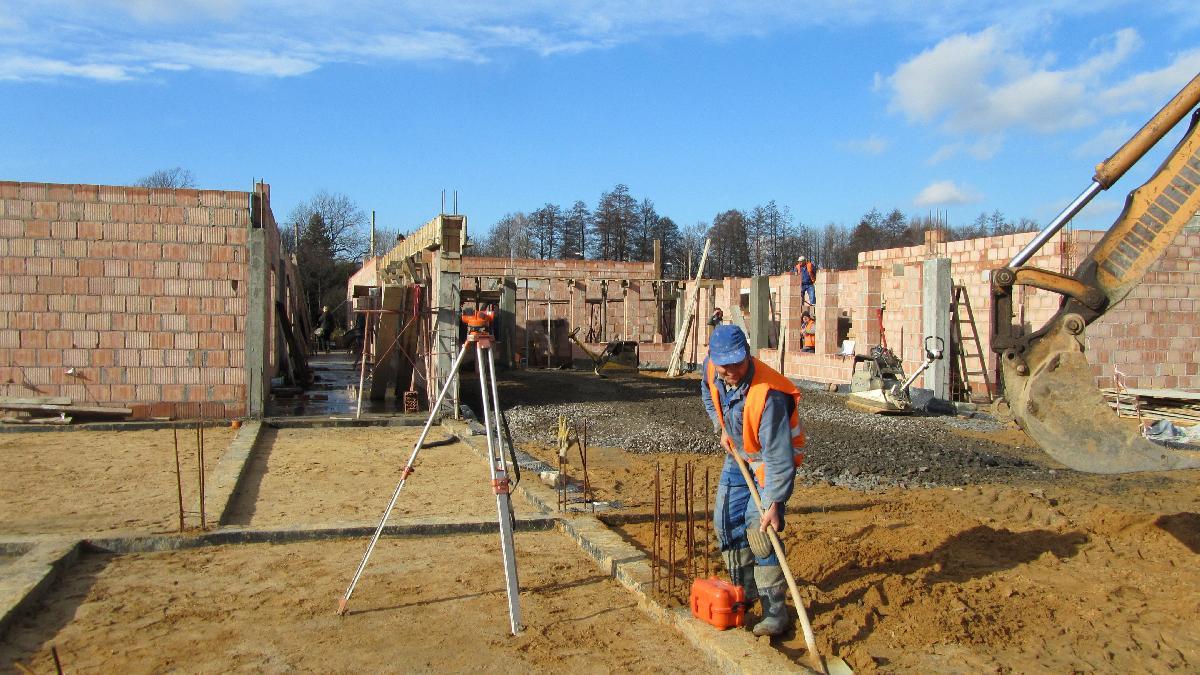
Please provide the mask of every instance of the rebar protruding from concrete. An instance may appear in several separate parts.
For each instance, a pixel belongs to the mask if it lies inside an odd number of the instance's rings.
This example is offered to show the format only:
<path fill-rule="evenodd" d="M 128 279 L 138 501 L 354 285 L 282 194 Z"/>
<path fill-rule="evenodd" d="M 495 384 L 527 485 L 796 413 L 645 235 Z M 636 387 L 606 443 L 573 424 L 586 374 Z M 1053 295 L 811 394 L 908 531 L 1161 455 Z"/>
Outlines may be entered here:
<path fill-rule="evenodd" d="M 182 533 L 185 529 L 181 466 L 179 451 L 178 434 L 178 427 L 173 425 L 172 429 L 173 433 L 175 460 L 175 464 L 177 481 L 178 509 L 179 531 Z"/>
<path fill-rule="evenodd" d="M 654 511 L 651 565 L 652 575 L 652 593 L 657 595 L 659 589 L 660 565 L 659 551 L 660 543 L 661 497 L 661 463 L 656 461 L 654 484 Z"/>
<path fill-rule="evenodd" d="M 668 550 L 668 561 L 667 594 L 673 597 L 675 569 L 675 549 L 677 510 L 677 492 L 678 458 L 674 458 L 670 489 L 670 514 Z"/>
<path fill-rule="evenodd" d="M 712 519 L 709 513 L 709 497 L 710 491 L 709 468 L 705 467 L 704 498 L 704 519 L 705 523 L 703 527 L 705 534 L 704 557 L 704 575 L 707 579 L 710 575 L 710 566 L 711 550 L 710 535 L 712 527 Z"/>
<path fill-rule="evenodd" d="M 684 466 L 684 495 L 683 499 L 685 512 L 685 572 L 687 580 L 694 579 L 693 558 L 693 532 L 694 522 L 692 508 L 692 494 L 693 466 L 691 462 L 686 462 Z"/>
<path fill-rule="evenodd" d="M 204 437 L 203 416 L 197 423 L 197 438 L 198 472 L 199 511 L 201 531 L 206 530 L 204 470 Z"/>

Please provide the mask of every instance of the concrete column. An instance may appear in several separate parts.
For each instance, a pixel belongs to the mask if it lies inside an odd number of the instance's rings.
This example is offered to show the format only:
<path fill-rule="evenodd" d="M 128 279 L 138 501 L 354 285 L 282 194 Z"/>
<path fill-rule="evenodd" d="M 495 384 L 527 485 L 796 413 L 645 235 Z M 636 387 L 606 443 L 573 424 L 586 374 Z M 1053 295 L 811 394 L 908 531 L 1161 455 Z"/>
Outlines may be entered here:
<path fill-rule="evenodd" d="M 436 380 L 435 395 L 445 383 L 459 350 L 458 337 L 460 317 L 460 289 L 461 263 L 460 254 L 439 251 L 434 254 L 433 273 L 435 280 L 434 346 L 436 351 Z M 457 419 L 459 410 L 448 407 L 459 400 L 457 377 L 448 392 L 444 410 L 449 410 Z"/>
<path fill-rule="evenodd" d="M 497 359 L 505 367 L 511 367 L 516 337 L 516 277 L 504 277 L 500 301 L 499 314 L 497 318 L 500 344 L 496 354 Z"/>
<path fill-rule="evenodd" d="M 267 294 L 268 270 L 265 259 L 266 235 L 263 229 L 251 227 L 248 232 L 247 243 L 248 277 L 247 290 L 247 315 L 245 325 L 246 412 L 249 418 L 260 419 L 264 411 L 265 392 L 264 381 L 266 369 L 266 331 L 268 305 Z"/>
<path fill-rule="evenodd" d="M 934 362 L 924 373 L 924 387 L 933 391 L 935 397 L 944 400 L 950 400 L 950 353 L 950 308 L 952 297 L 951 261 L 946 257 L 923 261 L 922 319 L 922 343 L 926 336 L 936 336 L 942 338 L 947 349 L 943 358 Z"/>
<path fill-rule="evenodd" d="M 753 355 L 757 355 L 758 350 L 769 347 L 770 311 L 770 297 L 769 276 L 757 276 L 749 279 L 749 314 L 746 318 L 750 348 Z"/>

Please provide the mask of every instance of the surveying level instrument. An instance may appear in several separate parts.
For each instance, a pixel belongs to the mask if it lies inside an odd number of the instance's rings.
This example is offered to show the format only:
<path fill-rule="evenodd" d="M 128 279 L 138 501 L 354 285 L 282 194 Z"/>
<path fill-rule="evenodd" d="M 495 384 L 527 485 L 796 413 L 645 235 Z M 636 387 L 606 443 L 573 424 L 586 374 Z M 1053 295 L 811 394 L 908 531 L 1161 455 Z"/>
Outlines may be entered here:
<path fill-rule="evenodd" d="M 514 520 L 510 495 L 510 486 L 501 433 L 501 419 L 492 347 L 496 340 L 488 330 L 495 316 L 494 310 L 486 309 L 481 311 L 463 310 L 462 319 L 468 328 L 468 333 L 411 454 L 401 474 L 401 478 L 352 580 L 344 595 L 339 602 L 338 615 L 345 615 L 349 600 L 406 482 L 415 470 L 414 464 L 436 415 L 457 375 L 468 350 L 474 345 L 480 387 L 484 425 L 486 433 L 491 482 L 496 499 L 506 584 L 511 633 L 515 635 L 522 630 L 519 600 L 519 585 L 513 541 Z"/>

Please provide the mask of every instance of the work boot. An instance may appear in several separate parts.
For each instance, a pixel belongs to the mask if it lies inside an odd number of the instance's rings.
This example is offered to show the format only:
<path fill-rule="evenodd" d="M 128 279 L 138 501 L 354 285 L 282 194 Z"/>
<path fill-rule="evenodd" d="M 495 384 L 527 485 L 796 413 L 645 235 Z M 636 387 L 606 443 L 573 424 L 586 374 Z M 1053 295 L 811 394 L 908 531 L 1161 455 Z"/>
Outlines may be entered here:
<path fill-rule="evenodd" d="M 777 565 L 757 565 L 753 571 L 759 590 L 759 597 L 762 602 L 762 620 L 754 626 L 752 631 L 755 636 L 776 636 L 785 632 L 790 628 L 791 622 L 786 603 L 787 589 L 781 567 Z"/>
<path fill-rule="evenodd" d="M 754 573 L 754 558 L 750 548 L 742 548 L 722 551 L 722 556 L 733 584 L 743 586 L 745 597 L 745 601 L 747 609 L 751 607 L 758 596 L 756 582 L 756 577 Z"/>

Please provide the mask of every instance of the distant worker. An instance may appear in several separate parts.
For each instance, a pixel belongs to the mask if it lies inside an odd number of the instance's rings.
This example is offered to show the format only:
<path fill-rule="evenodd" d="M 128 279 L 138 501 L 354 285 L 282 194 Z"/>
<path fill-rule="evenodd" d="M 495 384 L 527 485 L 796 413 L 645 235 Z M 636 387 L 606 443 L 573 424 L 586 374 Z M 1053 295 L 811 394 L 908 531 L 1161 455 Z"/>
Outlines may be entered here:
<path fill-rule="evenodd" d="M 811 306 L 815 306 L 815 291 L 814 286 L 817 273 L 816 266 L 803 255 L 799 255 L 793 272 L 801 277 L 802 296 L 802 300 L 807 302 Z"/>
<path fill-rule="evenodd" d="M 707 324 L 711 327 L 715 327 L 719 325 L 723 322 L 723 310 L 717 306 L 713 311 Z"/>
<path fill-rule="evenodd" d="M 317 345 L 318 351 L 323 350 L 329 354 L 333 333 L 336 328 L 336 321 L 332 313 L 327 305 L 323 305 L 321 314 L 318 320 L 318 327 L 315 332 L 318 340 Z"/>
<path fill-rule="evenodd" d="M 801 351 L 806 352 L 815 352 L 815 320 L 809 312 L 805 311 L 802 315 L 801 320 Z"/>
<path fill-rule="evenodd" d="M 792 382 L 750 354 L 746 336 L 735 324 L 718 325 L 711 336 L 701 389 L 702 401 L 727 454 L 719 482 L 714 511 L 714 524 L 723 558 L 733 583 L 744 587 L 748 604 L 761 597 L 763 619 L 753 627 L 753 635 L 780 635 L 789 628 L 791 622 L 786 606 L 787 587 L 780 563 L 766 538 L 767 527 L 783 532 L 785 505 L 793 492 L 796 468 L 804 458 L 805 433 L 797 412 L 801 394 Z M 733 456 L 734 451 L 747 461 L 756 481 L 766 514 L 761 518 L 748 487 Z"/>

